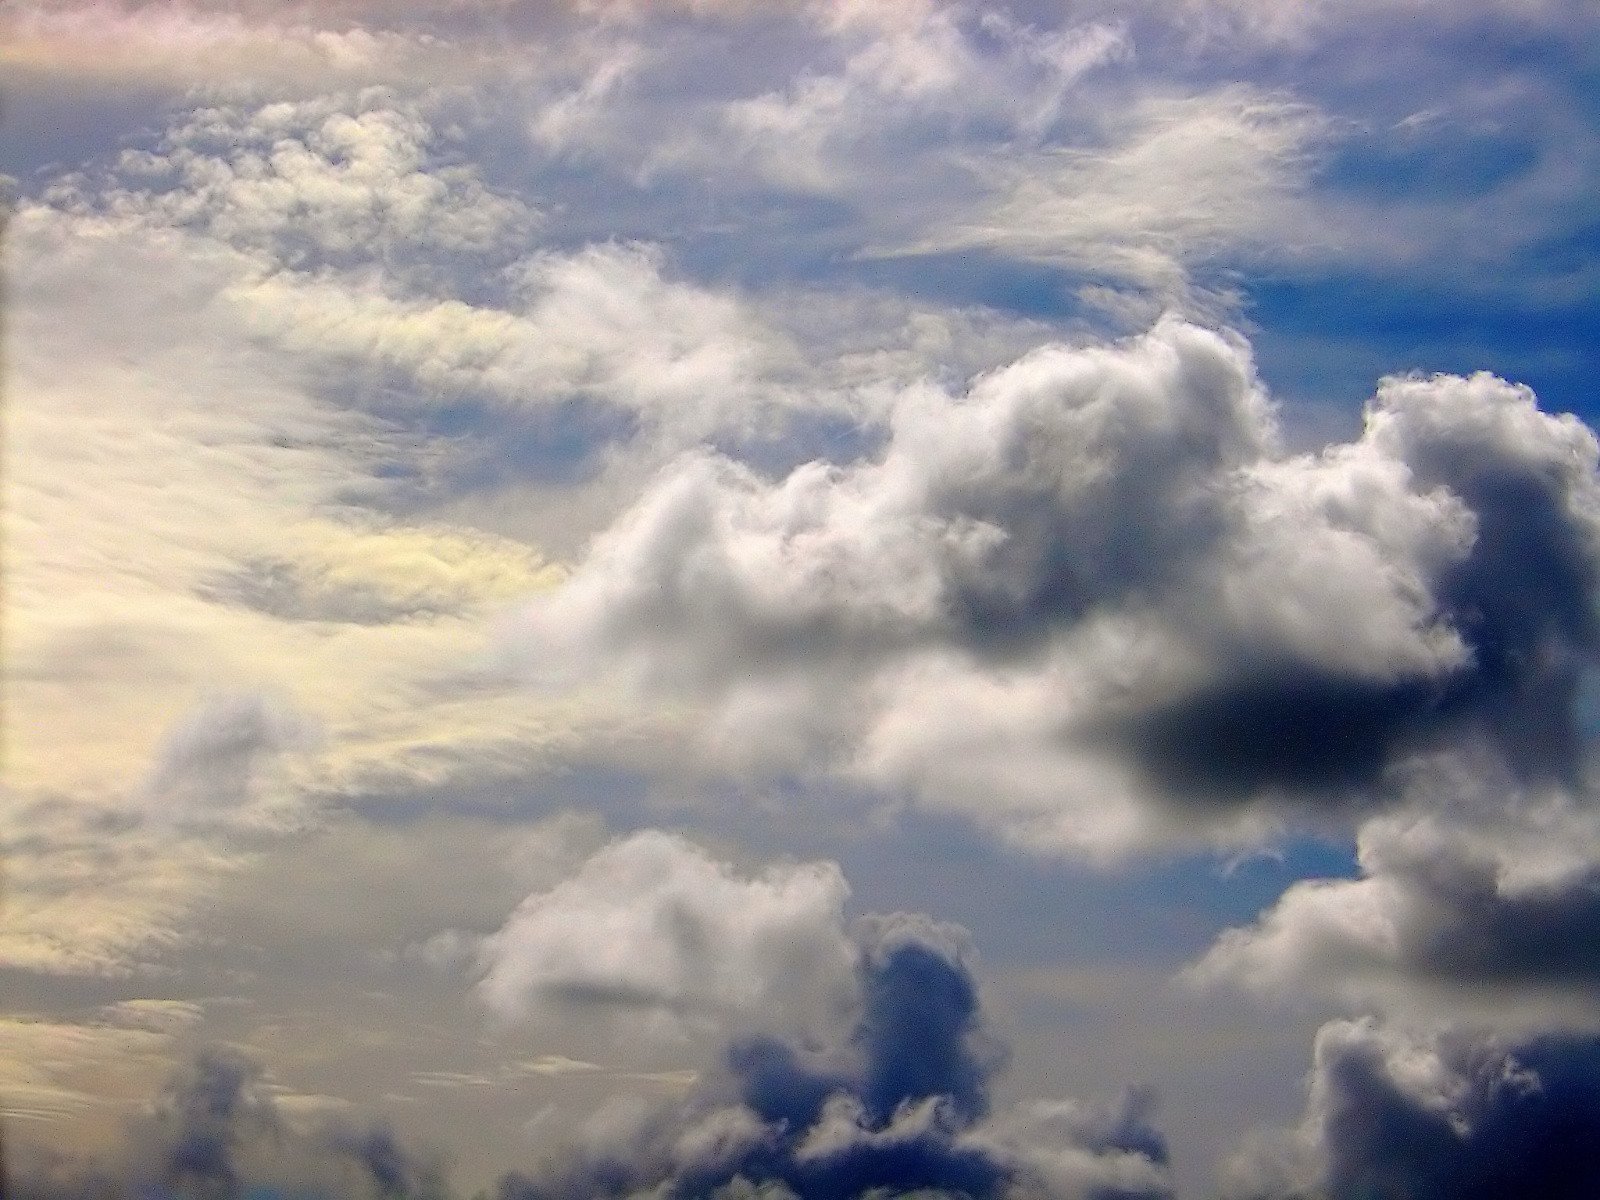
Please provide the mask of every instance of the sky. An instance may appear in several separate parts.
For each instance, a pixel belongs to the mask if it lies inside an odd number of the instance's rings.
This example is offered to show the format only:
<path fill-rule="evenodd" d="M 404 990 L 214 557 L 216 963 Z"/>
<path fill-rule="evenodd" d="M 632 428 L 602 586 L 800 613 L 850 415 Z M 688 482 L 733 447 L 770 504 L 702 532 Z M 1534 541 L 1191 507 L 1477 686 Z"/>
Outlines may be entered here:
<path fill-rule="evenodd" d="M 1600 8 L 1573 0 L 0 0 L 0 179 L 6 200 L 3 384 L 4 802 L 0 807 L 0 1125 L 12 1200 L 992 1200 L 1578 1200 L 1600 1194 L 1600 772 Z"/>

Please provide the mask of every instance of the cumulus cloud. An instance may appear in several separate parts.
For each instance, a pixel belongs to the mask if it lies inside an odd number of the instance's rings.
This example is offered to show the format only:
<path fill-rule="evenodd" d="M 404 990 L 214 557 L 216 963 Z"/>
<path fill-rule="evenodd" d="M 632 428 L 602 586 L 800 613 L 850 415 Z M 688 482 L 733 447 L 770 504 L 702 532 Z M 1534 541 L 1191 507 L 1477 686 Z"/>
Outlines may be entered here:
<path fill-rule="evenodd" d="M 741 1037 L 728 1046 L 724 1068 L 673 1107 L 629 1121 L 601 1122 L 586 1140 L 536 1173 L 510 1175 L 501 1186 L 508 1200 L 684 1194 L 728 1197 L 881 1196 L 948 1196 L 1076 1200 L 1169 1196 L 1165 1144 L 1138 1098 L 1104 1111 L 1057 1101 L 990 1115 L 989 1083 L 1002 1058 L 982 1028 L 978 991 L 960 932 L 919 917 L 900 916 L 867 920 L 856 928 L 858 1015 L 848 1036 L 821 1043 L 768 1034 Z"/>
<path fill-rule="evenodd" d="M 509 639 L 545 679 L 609 669 L 641 687 L 700 697 L 712 706 L 711 740 L 749 765 L 808 753 L 842 771 L 964 811 L 1032 844 L 1111 846 L 1149 836 L 1180 813 L 1238 813 L 1273 798 L 1371 802 L 1391 791 L 1397 766 L 1485 737 L 1515 778 L 1537 784 L 1576 778 L 1581 757 L 1570 701 L 1596 646 L 1592 608 L 1600 562 L 1600 494 L 1595 436 L 1576 418 L 1540 413 L 1530 392 L 1490 377 L 1385 380 L 1357 440 L 1299 456 L 1280 450 L 1273 412 L 1241 343 L 1173 320 L 1122 346 L 1042 348 L 953 397 L 924 386 L 893 403 L 888 442 L 877 457 L 841 464 L 814 462 L 771 481 L 723 457 L 698 453 L 673 466 L 593 547 L 567 580 L 529 608 Z M 1151 816 L 1141 797 L 1164 799 L 1168 817 Z"/>
<path fill-rule="evenodd" d="M 1458 1031 L 1420 1033 L 1382 1025 L 1371 1020 L 1327 1024 L 1318 1034 L 1304 1122 L 1292 1133 L 1262 1138 L 1231 1162 L 1229 1195 L 1256 1200 L 1325 1197 L 1329 1200 L 1490 1200 L 1525 1195 L 1577 1200 L 1600 1188 L 1600 1160 L 1594 1149 L 1600 1125 L 1600 1049 L 1593 1040 L 1546 1036 L 1515 1042 Z"/>
<path fill-rule="evenodd" d="M 1503 1029 L 1593 1028 L 1600 1019 L 1594 1000 L 1600 965 L 1600 834 L 1594 813 L 1559 794 L 1521 798 L 1510 783 L 1489 811 L 1411 811 L 1366 822 L 1358 838 L 1360 878 L 1297 882 L 1251 927 L 1228 931 L 1191 971 L 1198 983 L 1227 983 L 1281 999 L 1310 997 L 1415 1016 L 1448 1010 Z"/>
<path fill-rule="evenodd" d="M 1595 438 L 1493 377 L 1388 380 L 1354 440 L 1290 455 L 1241 341 L 1170 321 L 1127 345 L 1014 349 L 1072 331 L 1071 296 L 1128 326 L 1163 304 L 1229 312 L 1236 266 L 1331 252 L 1420 286 L 1517 259 L 1557 290 L 1584 291 L 1581 226 L 1594 165 L 1562 38 L 1594 27 L 1578 0 L 1474 0 L 1454 5 L 1186 0 L 1160 5 L 732 0 L 229 5 L 207 0 L 0 0 L 18 143 L 5 170 L 100 154 L 99 164 L 30 175 L 10 224 L 7 633 L 6 915 L 0 965 L 51 996 L 93 996 L 86 1024 L 2 1035 L 24 1049 L 75 1038 L 83 1051 L 0 1071 L 27 1116 L 99 1110 L 94 1072 L 154 1062 L 197 1014 L 176 1001 L 111 1005 L 107 979 L 213 962 L 188 936 L 218 875 L 331 800 L 390 815 L 470 803 L 526 815 L 548 792 L 496 786 L 591 752 L 586 721 L 632 769 L 745 770 L 812 803 L 812 784 L 956 813 L 1029 848 L 1102 852 L 1259 837 L 1286 819 L 1360 820 L 1361 878 L 1302 885 L 1205 959 L 1207 976 L 1416 1016 L 1450 1006 L 1520 1038 L 1528 1026 L 1594 1027 L 1596 845 L 1580 725 L 1595 647 Z M 563 1168 L 603 1192 L 678 1184 L 770 1199 L 868 1186 L 1021 1196 L 1162 1194 L 1165 1151 L 1139 1096 L 1106 1111 L 1051 1100 L 998 1111 L 966 951 L 946 932 L 845 922 L 845 883 L 828 864 L 731 867 L 682 839 L 645 834 L 499 890 L 423 824 L 431 878 L 462 881 L 448 912 L 426 886 L 372 915 L 339 841 L 311 860 L 262 864 L 259 920 L 315 925 L 318 951 L 278 966 L 313 974 L 375 947 L 400 991 L 478 967 L 482 998 L 508 1016 L 697 1036 L 736 1029 L 727 1067 L 670 1113 L 612 1131 Z M 218 1194 L 309 1177 L 263 1165 L 316 1098 L 270 1102 L 261 1076 L 213 1059 L 164 1103 L 142 1184 Z M 307 1151 L 326 1191 L 404 1194 L 431 1188 L 392 1145 L 354 1133 Z M 1464 34 L 1508 22 L 1553 54 L 1528 87 L 1438 78 Z M 1431 140 L 1448 126 L 1502 125 L 1496 146 L 1495 182 L 1466 204 Z M 481 621 L 518 595 L 545 589 L 507 638 L 520 668 L 561 694 L 519 693 L 483 655 Z M 471 1079 L 636 1078 L 587 1043 Z M 1362 160 L 1318 171 L 1336 139 L 1404 128 L 1403 177 L 1364 182 Z M 1420 798 L 1467 772 L 1495 783 L 1472 811 Z M 545 565 L 629 505 L 570 572 Z M 1305 1179 L 1374 1179 L 1316 1149 Z M 339 887 L 284 886 L 332 863 Z M 1374 1079 L 1412 1052 L 1378 1048 Z M 450 1043 L 434 1025 L 411 1052 Z"/>
<path fill-rule="evenodd" d="M 832 863 L 773 864 L 747 877 L 680 837 L 648 830 L 610 844 L 552 889 L 531 895 L 479 949 L 484 973 L 477 992 L 495 1011 L 510 1018 L 580 1009 L 616 1024 L 618 1031 L 670 1036 L 760 1021 L 826 1027 L 848 999 L 854 957 L 842 923 L 848 886 Z"/>

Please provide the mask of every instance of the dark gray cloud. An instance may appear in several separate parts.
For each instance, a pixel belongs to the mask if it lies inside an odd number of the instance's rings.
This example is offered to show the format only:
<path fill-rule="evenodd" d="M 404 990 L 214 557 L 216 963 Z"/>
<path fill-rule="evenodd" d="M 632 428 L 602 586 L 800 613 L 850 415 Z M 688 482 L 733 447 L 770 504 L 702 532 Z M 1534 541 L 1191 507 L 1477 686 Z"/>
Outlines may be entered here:
<path fill-rule="evenodd" d="M 120 1159 L 103 1161 L 37 1153 L 13 1158 L 6 1194 L 18 1200 L 235 1200 L 240 1197 L 362 1197 L 368 1200 L 439 1200 L 447 1194 L 438 1157 L 403 1146 L 389 1128 L 328 1119 L 307 1130 L 284 1116 L 259 1064 L 224 1048 L 205 1049 L 174 1075 L 147 1115 L 130 1122 Z"/>
<path fill-rule="evenodd" d="M 1457 1033 L 1409 1034 L 1366 1021 L 1331 1023 L 1318 1036 L 1305 1123 L 1293 1134 L 1262 1141 L 1232 1164 L 1234 1196 L 1263 1200 L 1508 1200 L 1516 1196 L 1577 1200 L 1600 1192 L 1600 1043 L 1587 1038 L 1542 1037 L 1515 1043 Z"/>
<path fill-rule="evenodd" d="M 1600 1018 L 1595 999 L 1600 973 L 1600 849 L 1593 815 L 1558 799 L 1532 802 L 1507 786 L 1491 812 L 1411 813 L 1376 819 L 1363 826 L 1359 840 L 1360 878 L 1297 882 L 1252 927 L 1227 931 L 1193 970 L 1197 979 L 1229 983 L 1274 996 L 1311 996 L 1412 1014 L 1469 1009 L 1477 1019 L 1502 1027 L 1595 1027 Z"/>
<path fill-rule="evenodd" d="M 844 465 L 813 463 L 771 482 L 726 459 L 696 454 L 668 471 L 596 544 L 568 581 L 532 605 L 517 639 L 541 672 L 618 670 L 643 686 L 698 694 L 713 706 L 712 738 L 753 759 L 798 753 L 979 815 L 1025 841 L 1138 839 L 1140 816 L 1102 817 L 1154 794 L 1177 810 L 1232 809 L 1286 797 L 1349 805 L 1387 795 L 1397 766 L 1486 739 L 1517 783 L 1574 782 L 1582 762 L 1571 702 L 1599 643 L 1592 609 L 1600 589 L 1600 496 L 1595 435 L 1576 418 L 1541 413 L 1531 393 L 1486 375 L 1384 380 L 1358 439 L 1300 456 L 1282 452 L 1273 412 L 1241 343 L 1172 320 L 1120 347 L 1048 347 L 975 382 L 964 397 L 917 389 L 895 401 L 882 455 Z"/>
<path fill-rule="evenodd" d="M 1086 1109 L 1063 1103 L 992 1114 L 989 1086 L 1005 1055 L 983 1029 L 978 993 L 961 932 L 920 917 L 869 918 L 858 925 L 860 1012 L 851 1035 L 834 1045 L 767 1035 L 740 1037 L 727 1046 L 723 1067 L 675 1107 L 622 1130 L 607 1130 L 540 1172 L 509 1176 L 501 1186 L 501 1200 L 597 1200 L 601 1197 L 757 1195 L 822 1200 L 877 1196 L 1152 1198 L 1168 1195 L 1165 1142 L 1150 1123 L 1146 1102 L 1137 1096 L 1112 1111 Z"/>
<path fill-rule="evenodd" d="M 291 815 L 292 806 L 273 812 L 274 798 L 266 786 L 278 761 L 291 753 L 314 748 L 321 732 L 310 720 L 276 698 L 257 692 L 218 693 L 201 699 L 168 733 L 143 788 L 151 819 L 161 825 L 183 829 L 244 829 L 253 826 L 269 827 Z"/>

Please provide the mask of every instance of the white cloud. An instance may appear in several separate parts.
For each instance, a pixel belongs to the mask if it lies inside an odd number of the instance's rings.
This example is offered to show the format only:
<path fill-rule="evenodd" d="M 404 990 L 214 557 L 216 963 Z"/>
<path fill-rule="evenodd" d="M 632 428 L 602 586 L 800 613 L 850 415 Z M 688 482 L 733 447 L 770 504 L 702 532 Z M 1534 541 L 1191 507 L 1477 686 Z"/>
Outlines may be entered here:
<path fill-rule="evenodd" d="M 556 722 L 464 665 L 482 646 L 482 613 L 549 582 L 550 571 L 531 548 L 483 532 L 403 520 L 370 508 L 393 490 L 394 467 L 415 468 L 427 453 L 392 426 L 326 400 L 303 361 L 253 339 L 226 295 L 274 266 L 275 238 L 299 216 L 318 229 L 316 171 L 283 198 L 285 220 L 228 242 L 211 225 L 232 209 L 227 187 L 196 208 L 205 218 L 187 222 L 155 195 L 98 191 L 86 176 L 63 186 L 50 202 L 24 201 L 9 222 L 8 526 L 17 551 L 8 560 L 8 913 L 2 954 L 10 965 L 40 972 L 124 973 L 180 942 L 196 901 L 241 859 L 240 834 L 310 821 L 308 795 L 389 782 L 528 766 Z M 472 193 L 425 190 L 441 215 L 476 203 Z M 286 760 L 277 751 L 309 747 L 309 728 L 322 729 L 322 754 Z M 338 179 L 327 214 L 345 211 Z M 337 119 L 320 109 L 317 137 Z M 206 707 L 205 696 L 241 698 Z"/>
<path fill-rule="evenodd" d="M 126 149 L 105 179 L 79 177 L 53 186 L 48 194 L 56 203 L 170 228 L 192 229 L 238 249 L 264 254 L 267 266 L 313 267 L 325 262 L 394 262 L 400 255 L 428 252 L 466 257 L 522 251 L 539 216 L 520 199 L 489 190 L 474 167 L 448 160 L 448 148 L 416 103 L 384 87 L 349 94 L 248 106 L 198 108 L 165 133 L 154 149 Z"/>
<path fill-rule="evenodd" d="M 1277 1000 L 1311 1000 L 1357 1011 L 1375 1010 L 1417 1020 L 1442 1012 L 1511 1031 L 1600 1028 L 1600 1008 L 1593 999 L 1600 963 L 1594 944 L 1600 859 L 1600 823 L 1587 807 L 1556 791 L 1528 796 L 1489 763 L 1471 761 L 1446 773 L 1451 800 L 1438 805 L 1413 797 L 1413 810 L 1369 821 L 1359 831 L 1359 877 L 1295 882 L 1252 926 L 1227 931 L 1188 974 L 1205 986 L 1229 985 Z"/>
<path fill-rule="evenodd" d="M 1031 155 L 977 160 L 973 168 L 986 176 L 986 196 L 973 212 L 940 222 L 909 248 L 919 252 L 979 249 L 1059 266 L 1146 292 L 1167 303 L 1195 303 L 1204 298 L 1190 295 L 1192 269 L 1208 262 L 1262 255 L 1281 259 L 1332 249 L 1313 209 L 1304 202 L 1317 152 L 1333 131 L 1330 119 L 1304 102 L 1238 85 L 1199 95 L 1143 97 L 1112 118 L 1102 146 L 1054 146 Z"/>
<path fill-rule="evenodd" d="M 773 864 L 747 875 L 680 837 L 648 830 L 612 843 L 551 889 L 528 896 L 499 931 L 483 940 L 480 957 L 485 972 L 477 992 L 492 1009 L 506 1017 L 552 1016 L 580 1009 L 624 1036 L 675 1037 L 754 1022 L 769 1028 L 791 1024 L 821 1028 L 837 1018 L 852 996 L 855 955 L 844 928 L 842 910 L 849 890 L 837 868 L 831 863 Z"/>
<path fill-rule="evenodd" d="M 1559 690 L 1596 647 L 1593 623 L 1572 597 L 1591 594 L 1600 566 L 1600 493 L 1593 436 L 1572 418 L 1540 414 L 1529 393 L 1488 377 L 1386 380 L 1359 439 L 1311 455 L 1285 456 L 1243 345 L 1170 321 L 1122 347 L 1043 348 L 952 397 L 923 386 L 895 401 L 882 454 L 843 465 L 812 462 L 773 482 L 718 455 L 685 457 L 603 536 L 565 582 L 532 604 L 507 639 L 547 684 L 607 672 L 643 689 L 705 700 L 710 743 L 736 765 L 827 768 L 970 815 L 1025 843 L 1106 850 L 1175 835 L 1190 820 L 1228 837 L 1260 833 L 1258 802 L 1299 794 L 1344 803 L 1386 794 L 1397 765 L 1444 742 L 1486 733 L 1515 771 L 1537 778 L 1572 768 L 1571 719 Z"/>

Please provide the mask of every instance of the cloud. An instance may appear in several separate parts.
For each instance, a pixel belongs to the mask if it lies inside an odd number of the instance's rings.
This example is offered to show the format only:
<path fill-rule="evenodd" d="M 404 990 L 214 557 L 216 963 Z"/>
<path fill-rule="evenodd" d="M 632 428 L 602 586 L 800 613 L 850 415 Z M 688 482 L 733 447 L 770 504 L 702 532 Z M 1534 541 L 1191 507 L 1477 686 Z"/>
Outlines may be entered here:
<path fill-rule="evenodd" d="M 979 249 L 1069 268 L 1092 279 L 1133 286 L 1169 304 L 1202 302 L 1189 283 L 1194 269 L 1209 262 L 1265 255 L 1290 259 L 1309 251 L 1326 252 L 1326 235 L 1303 201 L 1320 146 L 1332 137 L 1332 121 L 1306 102 L 1238 85 L 1199 95 L 1142 97 L 1114 117 L 1103 146 L 1065 145 L 980 165 L 989 182 L 978 211 L 935 224 L 910 250 L 923 253 Z"/>
<path fill-rule="evenodd" d="M 1503 1029 L 1594 1028 L 1600 1017 L 1594 1001 L 1600 961 L 1600 835 L 1593 812 L 1559 793 L 1527 797 L 1509 783 L 1478 811 L 1424 808 L 1368 821 L 1358 836 L 1360 878 L 1295 883 L 1253 926 L 1227 931 L 1191 971 L 1197 983 L 1232 984 L 1267 996 L 1318 999 L 1416 1017 L 1446 1011 Z M 1495 788 L 1481 779 L 1460 783 L 1466 795 Z"/>
<path fill-rule="evenodd" d="M 438 1157 L 403 1146 L 386 1126 L 361 1127 L 338 1120 L 294 1121 L 282 1090 L 273 1088 L 260 1064 L 223 1048 L 204 1049 L 171 1077 L 146 1114 L 129 1120 L 120 1156 L 102 1160 L 36 1153 L 13 1165 L 9 1193 L 30 1200 L 60 1200 L 129 1196 L 201 1196 L 225 1198 L 262 1194 L 422 1199 L 447 1195 Z"/>
<path fill-rule="evenodd" d="M 842 62 L 836 71 L 802 71 L 787 87 L 729 101 L 721 111 L 722 130 L 708 132 L 746 159 L 759 178 L 786 190 L 855 196 L 872 189 L 871 164 L 878 156 L 912 154 L 980 117 L 1027 143 L 1041 139 L 1061 116 L 1072 88 L 1091 71 L 1127 56 L 1131 48 L 1123 29 L 1114 24 L 1091 23 L 1041 31 L 1001 13 L 963 4 L 907 5 L 893 18 L 866 17 L 860 9 L 836 8 L 818 21 Z"/>
<path fill-rule="evenodd" d="M 13 798 L 0 838 L 7 864 L 7 920 L 0 934 L 0 966 L 65 975 L 126 976 L 181 940 L 180 930 L 199 896 L 222 875 L 241 866 L 252 850 L 315 819 L 297 778 L 318 741 L 318 728 L 293 708 L 259 693 L 237 692 L 204 697 L 168 729 L 143 779 L 121 796 L 68 798 L 25 793 Z"/>
<path fill-rule="evenodd" d="M 118 1108 L 124 1094 L 148 1095 L 148 1088 L 161 1079 L 178 1024 L 166 1020 L 167 1013 L 152 1021 L 149 1005 L 162 1005 L 160 1001 L 145 1001 L 138 1012 L 104 1012 L 89 1020 L 67 1020 L 58 1015 L 34 1012 L 11 1012 L 0 1018 L 0 1112 L 7 1120 L 9 1133 L 18 1123 L 47 1122 Z"/>
<path fill-rule="evenodd" d="M 480 531 L 437 524 L 360 526 L 323 521 L 309 521 L 286 531 L 285 544 L 277 553 L 254 558 L 220 573 L 203 588 L 207 597 L 243 606 L 286 620 L 376 625 L 474 615 L 509 603 L 560 579 L 560 569 L 547 564 L 529 546 Z"/>
<path fill-rule="evenodd" d="M 1 57 L 23 88 L 70 78 L 81 89 L 141 87 L 179 92 L 193 88 L 269 88 L 304 92 L 369 83 L 418 81 L 455 82 L 465 79 L 484 56 L 436 35 L 419 22 L 411 28 L 363 27 L 326 5 L 320 13 L 268 5 L 220 5 L 179 1 L 156 4 L 123 3 L 118 0 L 8 0 L 0 11 L 8 29 Z"/>
<path fill-rule="evenodd" d="M 1152 1200 L 1171 1195 L 1165 1140 L 1152 1124 L 1151 1097 L 1135 1090 L 1110 1107 L 1054 1099 L 995 1109 L 990 1090 L 1006 1056 L 985 1026 L 966 932 L 916 914 L 861 918 L 850 930 L 849 1021 L 819 1037 L 759 1024 L 728 1036 L 720 1066 L 654 1109 L 617 1104 L 594 1114 L 578 1138 L 534 1169 L 507 1174 L 497 1189 L 506 1198 L 613 1197 L 671 1194 L 719 1196 L 957 1196 L 1014 1200 Z M 388 1128 L 326 1118 L 326 1104 L 294 1103 L 257 1062 L 227 1050 L 209 1048 L 181 1068 L 144 1114 L 129 1121 L 124 1148 L 97 1161 L 69 1156 L 14 1162 L 12 1186 L 22 1198 L 193 1194 L 229 1197 L 262 1193 L 411 1197 L 450 1195 L 439 1156 L 407 1147 Z M 550 1056 L 514 1067 L 514 1073 L 607 1074 L 594 1064 Z M 777 1006 L 760 1015 L 788 1024 Z M 795 982 L 770 962 L 777 982 Z"/>
<path fill-rule="evenodd" d="M 463 667 L 482 644 L 481 613 L 548 581 L 540 557 L 524 544 L 439 521 L 407 521 L 374 509 L 416 461 L 417 444 L 381 422 L 326 401 L 282 351 L 258 346 L 219 300 L 229 286 L 260 273 L 263 248 L 227 246 L 209 233 L 63 201 L 22 203 L 9 223 L 12 351 L 8 358 L 7 520 L 18 547 L 8 564 L 8 695 L 7 914 L 0 957 L 28 971 L 122 972 L 174 943 L 196 898 L 240 858 L 240 834 L 309 820 L 310 793 L 339 793 L 384 775 L 431 778 L 533 756 L 548 717 Z M 322 730 L 321 756 L 308 756 L 310 729 Z"/>
<path fill-rule="evenodd" d="M 1547 32 L 1579 32 L 1592 20 L 1592 13 L 1568 0 L 1472 0 L 1443 10 L 1420 0 L 1359 0 L 1353 3 L 1333 3 L 1328 0 L 1286 0 L 1282 4 L 1264 0 L 1187 0 L 1177 5 L 1163 6 L 1162 17 L 1209 41 L 1252 49 L 1286 47 L 1307 51 L 1344 36 L 1390 32 L 1396 24 L 1413 27 L 1419 20 L 1447 30 L 1476 23 L 1503 22 Z"/>
<path fill-rule="evenodd" d="M 899 916 L 867 920 L 857 927 L 858 1016 L 848 1037 L 820 1044 L 762 1033 L 731 1042 L 724 1068 L 671 1108 L 626 1119 L 623 1113 L 591 1126 L 587 1140 L 539 1172 L 511 1174 L 502 1185 L 502 1195 L 515 1200 L 679 1194 L 724 1196 L 967 1196 L 1078 1200 L 1169 1196 L 1165 1145 L 1138 1099 L 1111 1111 L 1049 1102 L 990 1117 L 989 1083 L 1002 1058 L 982 1028 L 978 994 L 961 932 L 921 917 Z"/>
<path fill-rule="evenodd" d="M 1261 1139 L 1232 1162 L 1230 1195 L 1265 1200 L 1315 1196 L 1335 1200 L 1375 1197 L 1414 1200 L 1493 1200 L 1512 1195 L 1536 1195 L 1561 1200 L 1591 1195 L 1600 1183 L 1600 1160 L 1594 1152 L 1594 1132 L 1600 1126 L 1599 1049 L 1593 1040 L 1545 1036 L 1516 1042 L 1455 1031 L 1418 1034 L 1368 1021 L 1330 1023 L 1318 1033 L 1305 1120 L 1295 1132 Z"/>
<path fill-rule="evenodd" d="M 514 266 L 513 298 L 505 308 L 448 299 L 395 297 L 380 281 L 280 275 L 242 282 L 228 296 L 246 327 L 294 353 L 318 358 L 348 372 L 355 395 L 376 394 L 379 411 L 457 409 L 466 439 L 475 427 L 504 453 L 508 434 L 530 444 L 510 447 L 531 457 L 546 440 L 547 470 L 558 475 L 563 455 L 578 460 L 638 432 L 666 437 L 673 449 L 718 434 L 782 430 L 776 417 L 797 401 L 782 384 L 794 372 L 793 353 L 782 337 L 734 297 L 670 278 L 660 249 L 644 245 L 593 245 L 571 254 L 534 253 Z M 560 429 L 540 426 L 541 415 L 573 417 L 564 448 Z M 539 462 L 523 465 L 537 479 Z M 515 472 L 515 458 L 501 470 Z"/>
<path fill-rule="evenodd" d="M 300 269 L 377 261 L 394 270 L 425 252 L 468 259 L 479 269 L 523 248 L 539 217 L 522 199 L 490 190 L 475 167 L 452 159 L 447 139 L 435 131 L 423 104 L 376 86 L 354 93 L 249 106 L 225 105 L 195 109 L 169 128 L 152 149 L 126 149 L 103 178 L 69 177 L 52 185 L 49 196 L 58 204 L 109 213 L 166 228 L 192 229 L 238 249 L 265 254 L 272 265 Z"/>
<path fill-rule="evenodd" d="M 260 798 L 260 778 L 276 756 L 314 746 L 316 731 L 303 717 L 259 694 L 243 693 L 208 697 L 168 732 L 145 788 L 155 821 L 204 824 L 217 819 L 241 821 L 257 815 L 246 811 Z"/>
<path fill-rule="evenodd" d="M 1592 610 L 1600 564 L 1600 497 L 1594 435 L 1575 418 L 1540 413 L 1530 392 L 1488 376 L 1386 379 L 1356 440 L 1302 456 L 1281 452 L 1273 413 L 1241 342 L 1168 320 L 1145 336 L 1117 346 L 1047 347 L 976 381 L 964 397 L 915 388 L 893 403 L 886 446 L 870 460 L 807 464 L 773 481 L 718 455 L 692 454 L 673 466 L 508 633 L 509 645 L 547 682 L 606 670 L 645 690 L 699 698 L 710 706 L 709 742 L 743 766 L 808 761 L 969 814 L 1031 845 L 1108 849 L 1174 833 L 1186 822 L 1226 821 L 1283 798 L 1327 804 L 1371 803 L 1391 793 L 1399 766 L 1486 737 L 1515 778 L 1534 783 L 1574 779 L 1581 759 L 1570 699 L 1596 644 Z"/>
<path fill-rule="evenodd" d="M 580 1010 L 624 1033 L 672 1037 L 758 1021 L 779 1024 L 784 1016 L 804 1026 L 826 1026 L 848 995 L 853 956 L 844 931 L 842 911 L 849 889 L 832 863 L 775 864 L 746 877 L 682 838 L 649 830 L 612 843 L 551 889 L 531 895 L 479 949 L 484 971 L 477 994 L 505 1017 L 545 1016 Z"/>

